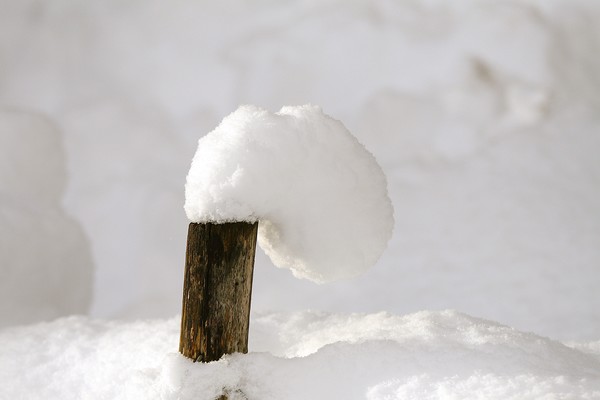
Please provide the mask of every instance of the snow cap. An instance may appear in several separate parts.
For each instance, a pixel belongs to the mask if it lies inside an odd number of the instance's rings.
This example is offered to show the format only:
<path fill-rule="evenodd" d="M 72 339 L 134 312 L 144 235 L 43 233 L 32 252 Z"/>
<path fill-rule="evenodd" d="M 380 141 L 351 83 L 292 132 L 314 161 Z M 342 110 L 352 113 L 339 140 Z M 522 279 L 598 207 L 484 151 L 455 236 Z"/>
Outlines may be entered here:
<path fill-rule="evenodd" d="M 259 221 L 258 243 L 276 266 L 290 269 L 295 276 L 321 283 L 355 276 L 375 264 L 385 248 L 393 230 L 393 208 L 387 193 L 386 177 L 375 159 L 340 122 L 323 113 L 320 107 L 309 105 L 284 107 L 276 114 L 255 106 L 244 105 L 226 117 L 212 132 L 201 138 L 188 175 L 185 190 L 185 210 L 190 222 L 202 222 Z"/>

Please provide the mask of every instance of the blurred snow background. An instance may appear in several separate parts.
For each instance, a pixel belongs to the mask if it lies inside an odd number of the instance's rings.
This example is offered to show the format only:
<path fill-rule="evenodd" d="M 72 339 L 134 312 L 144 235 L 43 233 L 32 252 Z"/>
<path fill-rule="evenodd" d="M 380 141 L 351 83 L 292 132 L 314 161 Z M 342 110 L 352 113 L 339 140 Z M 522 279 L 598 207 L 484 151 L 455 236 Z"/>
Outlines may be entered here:
<path fill-rule="evenodd" d="M 240 104 L 251 103 L 277 111 L 282 105 L 314 103 L 342 122 L 374 153 L 386 172 L 396 215 L 396 230 L 386 253 L 371 271 L 355 280 L 320 286 L 293 278 L 289 272 L 273 268 L 266 257 L 258 253 L 253 292 L 253 310 L 389 311 L 397 314 L 450 308 L 559 339 L 587 340 L 600 338 L 600 137 L 600 26 L 600 4 L 591 0 L 533 1 L 323 1 L 149 1 L 1 0 L 0 23 L 1 186 L 0 275 L 9 276 L 18 264 L 28 280 L 2 281 L 3 325 L 20 322 L 14 315 L 31 315 L 30 321 L 88 310 L 92 316 L 115 318 L 166 317 L 179 313 L 187 223 L 183 210 L 183 183 L 198 140 Z M 59 262 L 47 262 L 47 250 L 33 256 L 31 247 L 51 249 L 73 240 L 77 249 Z M 53 226 L 52 242 L 33 243 L 24 226 L 36 233 L 38 224 Z M 25 291 L 40 310 L 42 304 L 54 311 L 29 311 L 21 299 Z M 12 121 L 16 112 L 31 128 Z M 16 210 L 14 203 L 30 205 L 26 211 Z M 35 268 L 47 268 L 41 276 Z"/>
<path fill-rule="evenodd" d="M 64 155 L 60 134 L 48 120 L 36 114 L 5 110 L 0 112 L 0 317 L 0 327 L 62 316 L 66 314 L 85 313 L 89 308 L 92 297 L 92 260 L 87 239 L 80 225 L 66 214 L 61 204 L 67 182 Z"/>

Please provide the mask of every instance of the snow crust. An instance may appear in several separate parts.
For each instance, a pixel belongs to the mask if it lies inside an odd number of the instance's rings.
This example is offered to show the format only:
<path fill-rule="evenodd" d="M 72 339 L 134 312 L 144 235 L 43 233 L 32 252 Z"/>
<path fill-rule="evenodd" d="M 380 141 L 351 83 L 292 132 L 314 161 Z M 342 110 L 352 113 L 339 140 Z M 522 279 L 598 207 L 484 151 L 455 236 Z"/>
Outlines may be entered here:
<path fill-rule="evenodd" d="M 393 210 L 387 191 L 385 176 L 372 154 L 368 152 L 340 122 L 323 113 L 319 106 L 284 107 L 276 114 L 255 106 L 242 106 L 225 118 L 216 129 L 200 139 L 187 179 L 185 190 L 185 212 L 192 222 L 259 221 L 258 243 L 276 266 L 290 269 L 296 277 L 305 278 L 320 283 L 355 276 L 376 263 L 393 232 Z"/>
<path fill-rule="evenodd" d="M 578 350 L 553 340 L 452 311 L 424 312 L 402 316 L 385 313 L 348 315 L 307 312 L 288 314 L 264 314 L 253 317 L 249 355 L 235 354 L 209 364 L 194 363 L 175 352 L 178 344 L 178 319 L 132 322 L 105 322 L 79 317 L 71 317 L 32 326 L 6 329 L 0 333 L 0 398 L 5 399 L 147 399 L 212 400 L 225 391 L 233 399 L 315 399 L 422 400 L 483 399 L 487 400 L 600 399 L 600 357 L 581 342 Z"/>

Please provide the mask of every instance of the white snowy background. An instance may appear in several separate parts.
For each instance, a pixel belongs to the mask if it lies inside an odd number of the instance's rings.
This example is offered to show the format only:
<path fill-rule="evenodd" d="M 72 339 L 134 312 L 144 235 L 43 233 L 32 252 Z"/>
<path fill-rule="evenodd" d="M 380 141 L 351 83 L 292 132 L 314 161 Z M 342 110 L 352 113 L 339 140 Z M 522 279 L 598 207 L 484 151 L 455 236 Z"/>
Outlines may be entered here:
<path fill-rule="evenodd" d="M 0 389 L 0 398 L 18 398 L 26 381 L 15 380 L 36 364 L 41 378 L 51 371 L 80 367 L 111 364 L 84 383 L 76 379 L 50 384 L 36 398 L 82 398 L 86 392 L 95 398 L 134 398 L 138 395 L 189 398 L 209 391 L 182 383 L 183 377 L 221 387 L 238 387 L 258 398 L 315 398 L 314 388 L 324 398 L 451 398 L 478 394 L 490 398 L 599 398 L 600 354 L 600 29 L 600 3 L 591 0 L 463 1 L 422 0 L 151 1 L 1 0 L 0 9 L 0 327 L 77 314 L 106 319 L 162 318 L 154 323 L 102 322 L 74 317 L 36 326 L 0 330 L 0 379 L 17 384 Z M 176 319 L 180 309 L 187 220 L 183 211 L 185 177 L 198 140 L 241 104 L 255 104 L 276 112 L 281 106 L 313 103 L 343 122 L 376 157 L 386 173 L 397 225 L 387 250 L 376 266 L 359 278 L 321 286 L 295 278 L 287 271 L 274 268 L 263 254 L 256 254 L 250 351 L 270 351 L 232 359 L 225 374 L 223 364 L 193 369 L 166 353 L 176 351 Z M 329 364 L 313 388 L 305 386 L 298 376 Z M 327 368 L 347 371 L 348 392 L 335 392 L 341 378 Z M 259 373 L 266 370 L 289 387 L 276 387 Z M 122 382 L 120 395 L 106 391 L 110 382 Z M 516 328 L 508 333 L 479 317 Z M 368 321 L 360 329 L 344 318 Z M 133 352 L 139 356 L 133 366 L 124 355 Z M 367 362 L 370 354 L 382 354 L 382 360 Z M 88 359 L 80 349 L 97 349 Z M 294 363 L 283 357 L 308 356 Z M 339 341 L 360 342 L 351 349 Z"/>

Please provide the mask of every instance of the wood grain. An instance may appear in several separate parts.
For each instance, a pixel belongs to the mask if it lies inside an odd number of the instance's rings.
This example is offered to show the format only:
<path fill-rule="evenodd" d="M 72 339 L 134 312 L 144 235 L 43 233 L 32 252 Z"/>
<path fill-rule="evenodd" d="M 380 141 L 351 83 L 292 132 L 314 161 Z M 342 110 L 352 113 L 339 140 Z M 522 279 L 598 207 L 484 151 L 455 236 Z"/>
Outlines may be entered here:
<path fill-rule="evenodd" d="M 195 361 L 208 362 L 220 359 L 225 354 L 238 353 L 248 353 L 248 334 L 253 271 L 258 223 L 236 222 L 223 224 L 203 223 L 189 223 L 185 268 L 180 344 L 179 351 L 185 356 Z"/>

